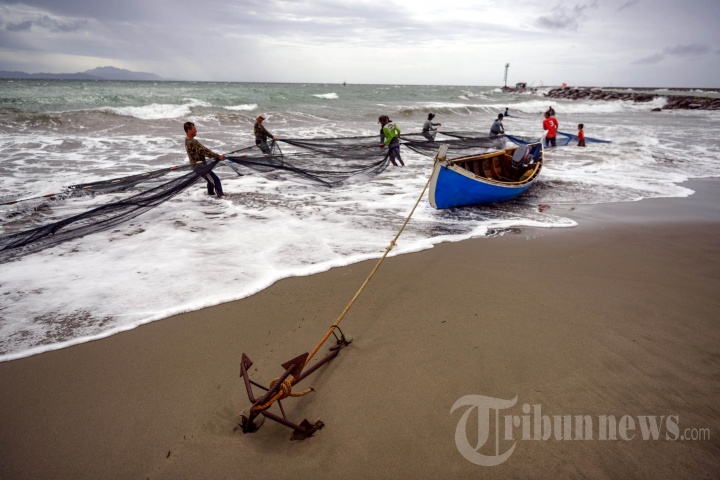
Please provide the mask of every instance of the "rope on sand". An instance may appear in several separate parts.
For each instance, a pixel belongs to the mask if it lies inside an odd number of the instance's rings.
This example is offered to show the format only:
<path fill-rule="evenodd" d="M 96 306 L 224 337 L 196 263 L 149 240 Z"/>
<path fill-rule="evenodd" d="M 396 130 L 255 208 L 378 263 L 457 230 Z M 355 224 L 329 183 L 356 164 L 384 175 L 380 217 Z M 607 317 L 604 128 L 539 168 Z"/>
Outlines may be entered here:
<path fill-rule="evenodd" d="M 305 362 L 307 366 L 311 359 L 319 350 L 344 318 L 375 274 L 389 253 L 396 245 L 398 239 L 406 227 L 425 193 L 429 185 L 432 178 L 431 174 L 410 213 L 397 233 L 386 248 L 385 252 L 361 286 L 340 315 L 308 356 Z M 298 394 L 292 392 L 292 386 L 294 382 L 295 378 L 291 375 L 283 382 L 279 391 L 263 405 L 254 405 L 251 410 L 260 411 L 267 410 L 275 401 L 284 399 L 289 396 L 302 396 L 315 390 L 312 387 Z M 435 164 L 441 159 L 436 155 L 435 160 Z M 270 389 L 274 384 L 279 379 L 275 379 L 271 385 Z"/>

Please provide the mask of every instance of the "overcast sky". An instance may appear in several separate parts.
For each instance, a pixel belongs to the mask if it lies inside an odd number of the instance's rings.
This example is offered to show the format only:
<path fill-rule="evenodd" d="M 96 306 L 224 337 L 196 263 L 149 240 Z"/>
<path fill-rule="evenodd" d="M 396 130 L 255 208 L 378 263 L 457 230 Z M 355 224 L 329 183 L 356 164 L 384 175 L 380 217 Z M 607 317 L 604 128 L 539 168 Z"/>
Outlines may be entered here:
<path fill-rule="evenodd" d="M 510 63 L 508 84 L 522 81 L 536 85 L 633 86 L 720 87 L 720 0 L 516 0 L 512 1 L 482 0 L 115 0 L 0 0 L 0 70 L 69 73 L 105 66 L 155 73 L 166 79 L 214 81 L 479 85 L 503 85 L 504 65 Z"/>

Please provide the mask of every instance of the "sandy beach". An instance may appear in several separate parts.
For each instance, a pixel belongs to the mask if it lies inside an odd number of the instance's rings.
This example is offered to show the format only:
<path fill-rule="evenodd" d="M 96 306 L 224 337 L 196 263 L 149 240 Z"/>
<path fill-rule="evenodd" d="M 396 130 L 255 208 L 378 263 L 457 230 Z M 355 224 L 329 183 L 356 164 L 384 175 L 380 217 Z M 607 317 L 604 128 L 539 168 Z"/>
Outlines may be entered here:
<path fill-rule="evenodd" d="M 527 229 L 502 236 L 440 245 L 428 251 L 388 258 L 341 326 L 353 343 L 299 387 L 315 386 L 316 393 L 282 402 L 290 420 L 323 420 L 325 428 L 304 441 L 290 441 L 291 430 L 268 420 L 257 433 L 243 434 L 238 427 L 240 412 L 249 405 L 238 370 L 243 352 L 253 360 L 253 380 L 266 384 L 281 374 L 281 363 L 312 349 L 355 293 L 376 262 L 365 262 L 308 277 L 286 279 L 247 299 L 167 319 L 98 341 L 0 364 L 0 479 L 33 479 L 418 478 L 712 478 L 720 471 L 720 262 L 720 181 L 711 179 L 686 183 L 698 193 L 690 197 L 586 207 L 550 206 L 554 213 L 575 219 L 580 226 L 568 229 Z M 531 427 L 536 406 L 548 417 L 587 416 L 595 422 L 592 438 L 566 440 L 556 428 L 547 440 L 522 438 L 526 422 Z M 451 411 L 458 400 L 470 394 L 515 402 L 513 406 L 485 418 L 474 411 L 462 426 L 466 406 Z M 487 459 L 512 450 L 510 456 L 495 466 L 481 466 L 464 457 L 457 445 L 461 426 L 472 449 Z M 600 440 L 598 417 L 611 415 L 629 422 L 615 440 Z M 657 417 L 662 427 L 658 440 L 644 439 L 640 424 L 647 415 Z M 518 417 L 511 439 L 494 440 L 506 434 L 505 414 Z M 485 419 L 491 436 L 480 442 L 478 430 Z"/>

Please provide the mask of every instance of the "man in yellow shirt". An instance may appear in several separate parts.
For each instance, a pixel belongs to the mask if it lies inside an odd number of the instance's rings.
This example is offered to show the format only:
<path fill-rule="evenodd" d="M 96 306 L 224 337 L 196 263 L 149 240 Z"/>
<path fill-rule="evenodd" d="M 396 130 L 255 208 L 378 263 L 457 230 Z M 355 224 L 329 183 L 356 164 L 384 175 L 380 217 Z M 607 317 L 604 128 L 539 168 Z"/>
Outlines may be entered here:
<path fill-rule="evenodd" d="M 400 156 L 400 145 L 399 138 L 401 133 L 399 127 L 385 115 L 379 117 L 379 122 L 382 126 L 382 133 L 384 137 L 384 141 L 380 145 L 381 148 L 388 147 L 388 155 L 392 164 L 398 166 L 395 160 L 399 161 L 400 165 L 404 167 L 404 163 Z"/>

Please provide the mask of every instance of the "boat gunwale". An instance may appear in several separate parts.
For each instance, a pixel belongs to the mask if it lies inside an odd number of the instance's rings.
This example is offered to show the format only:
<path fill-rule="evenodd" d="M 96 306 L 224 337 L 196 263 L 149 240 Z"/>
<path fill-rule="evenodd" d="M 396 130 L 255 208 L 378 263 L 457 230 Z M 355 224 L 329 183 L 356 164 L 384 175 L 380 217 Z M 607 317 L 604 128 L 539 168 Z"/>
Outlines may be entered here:
<path fill-rule="evenodd" d="M 465 162 L 489 159 L 503 155 L 512 155 L 518 147 L 514 147 L 481 154 L 477 154 L 460 157 L 454 159 L 441 162 L 440 168 L 446 168 L 468 178 L 482 182 L 490 185 L 497 186 L 518 187 L 530 183 L 538 176 L 542 167 L 543 159 L 541 159 L 528 166 L 534 168 L 533 173 L 527 179 L 520 181 L 505 181 L 481 176 L 459 165 L 460 162 Z"/>

